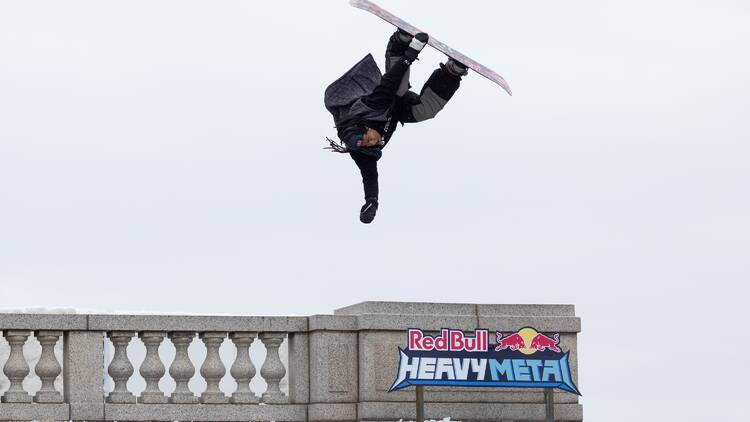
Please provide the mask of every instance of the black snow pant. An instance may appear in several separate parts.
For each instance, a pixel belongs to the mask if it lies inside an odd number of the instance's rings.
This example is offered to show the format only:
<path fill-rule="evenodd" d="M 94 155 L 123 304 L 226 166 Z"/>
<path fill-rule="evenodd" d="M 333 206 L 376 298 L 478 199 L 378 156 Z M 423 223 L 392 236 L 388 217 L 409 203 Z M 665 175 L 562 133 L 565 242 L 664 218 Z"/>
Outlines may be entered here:
<path fill-rule="evenodd" d="M 377 200 L 379 193 L 378 173 L 377 164 L 377 159 L 369 155 L 367 155 L 357 152 L 351 152 L 350 155 L 355 162 L 359 169 L 361 174 L 364 190 L 364 195 L 366 200 L 373 199 Z"/>

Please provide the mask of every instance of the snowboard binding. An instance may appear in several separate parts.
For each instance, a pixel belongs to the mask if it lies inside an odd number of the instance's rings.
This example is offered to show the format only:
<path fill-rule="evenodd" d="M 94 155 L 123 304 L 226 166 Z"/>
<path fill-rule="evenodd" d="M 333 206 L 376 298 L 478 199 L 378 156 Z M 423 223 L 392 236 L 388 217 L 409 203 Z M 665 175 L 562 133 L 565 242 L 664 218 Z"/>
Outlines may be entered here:
<path fill-rule="evenodd" d="M 419 54 L 422 50 L 427 44 L 429 40 L 428 34 L 424 33 L 417 33 L 412 39 L 409 45 L 404 54 L 404 59 L 410 64 L 416 60 Z"/>
<path fill-rule="evenodd" d="M 468 75 L 468 67 L 462 63 L 455 59 L 449 57 L 449 59 L 442 67 L 448 72 L 454 76 L 460 77 Z"/>

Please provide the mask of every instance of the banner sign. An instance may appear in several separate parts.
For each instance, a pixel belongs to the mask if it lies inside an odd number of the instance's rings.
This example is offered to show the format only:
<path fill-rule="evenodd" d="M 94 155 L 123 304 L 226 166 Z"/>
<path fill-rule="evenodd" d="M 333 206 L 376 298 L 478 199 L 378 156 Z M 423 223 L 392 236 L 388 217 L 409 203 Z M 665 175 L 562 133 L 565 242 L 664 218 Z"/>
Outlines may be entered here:
<path fill-rule="evenodd" d="M 399 348 L 400 361 L 396 378 L 389 391 L 395 391 L 414 385 L 485 387 L 557 388 L 580 396 L 580 392 L 572 380 L 569 364 L 569 352 L 564 352 L 559 346 L 559 333 L 542 333 L 531 327 L 526 327 L 516 332 L 510 333 L 495 332 L 496 344 L 489 344 L 489 329 L 475 330 L 473 336 L 466 336 L 462 330 L 442 329 L 438 335 L 432 336 L 419 329 L 409 329 L 407 333 L 407 345 L 405 349 Z"/>

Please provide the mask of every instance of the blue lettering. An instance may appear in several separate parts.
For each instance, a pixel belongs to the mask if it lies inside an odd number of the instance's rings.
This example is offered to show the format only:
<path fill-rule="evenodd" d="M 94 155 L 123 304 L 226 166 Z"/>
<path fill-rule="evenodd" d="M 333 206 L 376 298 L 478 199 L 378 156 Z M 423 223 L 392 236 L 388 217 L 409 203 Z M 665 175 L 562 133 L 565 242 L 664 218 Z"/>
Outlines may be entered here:
<path fill-rule="evenodd" d="M 496 359 L 489 360 L 491 377 L 493 381 L 499 381 L 502 374 L 506 376 L 504 377 L 509 381 L 515 381 L 513 371 L 511 365 L 511 360 L 505 359 L 501 363 Z"/>
<path fill-rule="evenodd" d="M 531 369 L 531 373 L 533 381 L 537 382 L 541 381 L 540 367 L 543 365 L 542 361 L 535 359 L 526 359 L 526 365 Z"/>
<path fill-rule="evenodd" d="M 521 359 L 513 359 L 513 370 L 517 381 L 531 381 L 531 377 L 529 371 L 529 367 L 525 365 L 525 360 Z"/>
<path fill-rule="evenodd" d="M 557 360 L 545 360 L 542 375 L 541 381 L 545 382 L 552 381 L 558 382 L 562 382 L 562 375 L 560 366 L 560 362 Z"/>

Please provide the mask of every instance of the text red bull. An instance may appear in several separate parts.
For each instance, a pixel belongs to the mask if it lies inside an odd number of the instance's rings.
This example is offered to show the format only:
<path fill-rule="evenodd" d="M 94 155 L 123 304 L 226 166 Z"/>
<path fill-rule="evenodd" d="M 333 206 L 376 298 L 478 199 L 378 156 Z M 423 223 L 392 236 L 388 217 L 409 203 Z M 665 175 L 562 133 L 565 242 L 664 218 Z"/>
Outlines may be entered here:
<path fill-rule="evenodd" d="M 418 351 L 432 351 L 430 350 L 442 351 L 486 352 L 488 349 L 488 330 L 475 330 L 473 337 L 466 336 L 461 330 L 442 329 L 438 336 L 431 336 L 418 329 L 408 329 L 408 349 Z"/>

